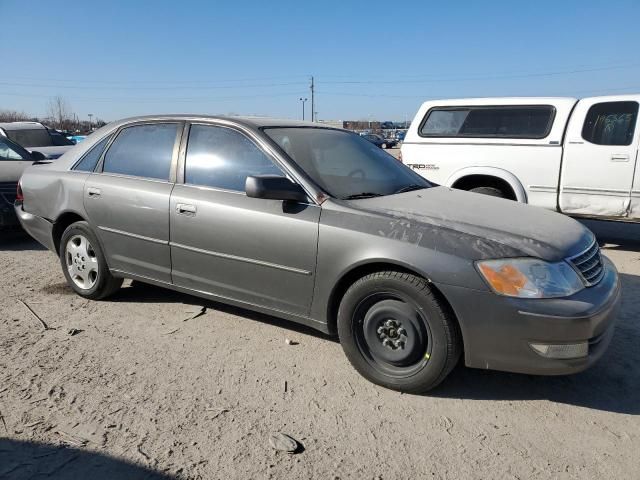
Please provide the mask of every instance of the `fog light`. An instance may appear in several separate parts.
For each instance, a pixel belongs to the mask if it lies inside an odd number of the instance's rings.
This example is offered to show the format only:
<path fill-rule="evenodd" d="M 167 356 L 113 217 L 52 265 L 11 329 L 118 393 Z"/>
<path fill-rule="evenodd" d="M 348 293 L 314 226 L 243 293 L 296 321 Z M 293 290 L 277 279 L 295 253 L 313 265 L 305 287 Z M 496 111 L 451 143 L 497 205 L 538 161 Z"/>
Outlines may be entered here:
<path fill-rule="evenodd" d="M 582 343 L 566 344 L 538 344 L 530 343 L 530 346 L 540 355 L 547 358 L 558 359 L 566 359 L 579 358 L 588 356 L 588 342 L 580 342 Z"/>

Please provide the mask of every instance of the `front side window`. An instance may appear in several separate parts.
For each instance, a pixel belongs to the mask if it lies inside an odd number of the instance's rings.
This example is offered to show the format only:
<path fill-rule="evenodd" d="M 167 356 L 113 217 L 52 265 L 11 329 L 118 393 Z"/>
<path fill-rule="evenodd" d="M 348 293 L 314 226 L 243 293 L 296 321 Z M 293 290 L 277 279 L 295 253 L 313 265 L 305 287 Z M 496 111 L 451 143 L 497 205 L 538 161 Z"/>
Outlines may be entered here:
<path fill-rule="evenodd" d="M 526 106 L 465 107 L 446 107 L 430 109 L 420 129 L 421 136 L 449 137 L 483 137 L 540 139 L 545 137 L 549 134 L 555 114 L 555 107 L 543 105 Z"/>
<path fill-rule="evenodd" d="M 111 137 L 110 135 L 105 138 L 99 142 L 84 155 L 80 162 L 76 164 L 73 170 L 90 172 L 94 171 L 101 156 L 107 144 Z"/>
<path fill-rule="evenodd" d="M 624 101 L 622 102 L 607 102 L 595 104 L 591 106 L 586 116 L 582 132 L 583 139 L 591 143 L 601 145 L 630 145 L 633 139 L 636 121 L 638 113 L 638 103 L 631 101 Z"/>
<path fill-rule="evenodd" d="M 205 186 L 235 191 L 245 191 L 245 184 L 247 176 L 260 175 L 277 175 L 284 176 L 281 170 L 249 139 L 238 131 L 224 127 L 200 125 L 191 125 L 185 161 L 185 184 Z"/>
<path fill-rule="evenodd" d="M 19 152 L 17 148 L 11 145 L 6 141 L 0 138 L 0 161 L 17 161 L 26 160 L 29 158 L 21 152 Z"/>
<path fill-rule="evenodd" d="M 264 128 L 265 133 L 293 160 L 311 177 L 318 186 L 334 197 L 345 199 L 352 199 L 394 194 L 432 186 L 425 179 L 361 136 L 346 131 L 321 128 L 309 128 L 292 127 L 288 128 Z"/>
<path fill-rule="evenodd" d="M 124 128 L 112 143 L 105 155 L 103 172 L 162 180 L 168 181 L 170 176 L 171 163 L 179 125 L 175 123 L 153 124 L 137 125 Z"/>
<path fill-rule="evenodd" d="M 43 128 L 37 129 L 6 130 L 7 136 L 17 143 L 25 147 L 45 147 L 54 146 L 52 139 L 47 130 Z"/>

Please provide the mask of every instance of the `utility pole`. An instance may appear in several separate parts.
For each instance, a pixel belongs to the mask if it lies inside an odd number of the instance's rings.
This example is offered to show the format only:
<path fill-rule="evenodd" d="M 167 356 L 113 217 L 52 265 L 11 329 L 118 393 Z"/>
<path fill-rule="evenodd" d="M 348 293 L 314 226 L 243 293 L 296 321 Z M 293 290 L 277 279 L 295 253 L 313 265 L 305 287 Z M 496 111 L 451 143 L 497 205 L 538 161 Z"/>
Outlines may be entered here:
<path fill-rule="evenodd" d="M 311 112 L 312 116 L 311 121 L 314 122 L 316 121 L 315 114 L 315 109 L 314 88 L 314 78 L 315 77 L 311 76 L 311 83 L 310 87 L 311 93 Z"/>

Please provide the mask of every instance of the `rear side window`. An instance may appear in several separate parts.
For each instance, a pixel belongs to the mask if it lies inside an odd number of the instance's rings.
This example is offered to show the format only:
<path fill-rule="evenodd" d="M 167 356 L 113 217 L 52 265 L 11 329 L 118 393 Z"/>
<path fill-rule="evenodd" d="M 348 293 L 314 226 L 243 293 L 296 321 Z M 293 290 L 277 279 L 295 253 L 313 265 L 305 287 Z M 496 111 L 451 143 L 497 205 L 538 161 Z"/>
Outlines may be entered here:
<path fill-rule="evenodd" d="M 502 106 L 480 107 L 450 107 L 434 108 L 429 111 L 420 129 L 420 135 L 426 137 L 472 137 L 515 138 L 540 139 L 546 137 L 550 132 L 555 114 L 555 107 L 548 105 L 533 105 L 531 106 Z"/>
<path fill-rule="evenodd" d="M 171 164 L 179 125 L 174 123 L 172 124 L 156 124 L 138 125 L 125 128 L 121 131 L 112 143 L 105 155 L 103 172 L 169 181 Z"/>
<path fill-rule="evenodd" d="M 91 150 L 89 150 L 75 166 L 72 170 L 92 172 L 94 171 L 101 156 L 111 136 L 108 136 L 102 140 L 95 145 Z"/>
<path fill-rule="evenodd" d="M 591 143 L 601 145 L 630 145 L 633 139 L 636 121 L 638 113 L 638 102 L 625 101 L 623 102 L 607 102 L 595 104 L 590 108 L 586 116 L 582 132 L 583 139 Z"/>
<path fill-rule="evenodd" d="M 200 125 L 191 125 L 185 163 L 185 183 L 236 191 L 245 191 L 246 177 L 254 175 L 277 175 L 284 176 L 282 172 L 254 143 L 242 134 L 230 128 Z"/>

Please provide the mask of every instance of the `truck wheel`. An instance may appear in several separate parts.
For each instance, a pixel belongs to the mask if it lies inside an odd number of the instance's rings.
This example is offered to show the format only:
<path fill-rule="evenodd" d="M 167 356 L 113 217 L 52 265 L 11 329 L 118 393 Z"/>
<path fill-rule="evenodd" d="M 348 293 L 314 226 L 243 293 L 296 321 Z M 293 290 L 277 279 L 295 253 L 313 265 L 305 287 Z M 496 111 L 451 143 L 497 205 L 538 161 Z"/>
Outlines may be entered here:
<path fill-rule="evenodd" d="M 386 143 L 382 143 L 381 146 L 382 149 L 386 149 L 387 148 L 387 144 Z"/>
<path fill-rule="evenodd" d="M 470 190 L 468 191 L 472 192 L 500 198 L 506 198 L 506 196 L 503 191 L 497 188 L 493 187 L 477 187 Z"/>
<path fill-rule="evenodd" d="M 339 306 L 337 325 L 340 342 L 347 357 L 356 370 L 371 382 L 392 389 L 409 393 L 422 393 L 435 387 L 446 377 L 457 363 L 461 352 L 461 343 L 455 319 L 433 294 L 427 280 L 408 273 L 393 271 L 380 271 L 366 276 L 355 282 L 346 292 Z"/>
<path fill-rule="evenodd" d="M 64 275 L 70 287 L 79 295 L 85 298 L 96 300 L 103 299 L 118 290 L 123 282 L 123 278 L 116 278 L 111 275 L 99 242 L 87 222 L 80 221 L 72 224 L 65 230 L 61 238 L 59 256 Z"/>

